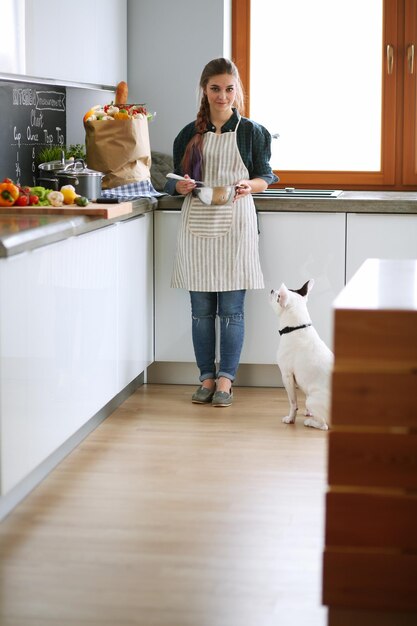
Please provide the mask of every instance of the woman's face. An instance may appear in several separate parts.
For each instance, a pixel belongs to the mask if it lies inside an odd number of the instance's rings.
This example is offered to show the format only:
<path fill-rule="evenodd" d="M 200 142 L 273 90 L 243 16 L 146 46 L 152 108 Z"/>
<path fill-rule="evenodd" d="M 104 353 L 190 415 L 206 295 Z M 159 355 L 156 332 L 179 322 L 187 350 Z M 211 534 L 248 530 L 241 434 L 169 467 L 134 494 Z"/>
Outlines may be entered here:
<path fill-rule="evenodd" d="M 220 74 L 210 78 L 203 92 L 207 95 L 211 113 L 223 113 L 228 111 L 232 112 L 232 106 L 236 97 L 236 82 L 233 76 L 228 74 Z"/>

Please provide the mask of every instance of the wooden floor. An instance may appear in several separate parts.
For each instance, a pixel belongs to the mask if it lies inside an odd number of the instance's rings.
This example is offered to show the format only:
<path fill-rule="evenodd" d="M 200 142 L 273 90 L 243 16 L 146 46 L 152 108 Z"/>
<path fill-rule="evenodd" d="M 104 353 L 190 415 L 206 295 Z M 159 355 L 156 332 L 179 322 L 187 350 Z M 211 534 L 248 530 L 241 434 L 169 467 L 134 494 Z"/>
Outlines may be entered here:
<path fill-rule="evenodd" d="M 62 462 L 0 525 L 0 626 L 325 626 L 327 611 L 321 604 L 321 566 L 323 545 L 327 433 L 303 427 L 302 413 L 295 425 L 283 425 L 280 418 L 288 412 L 285 390 L 270 388 L 236 388 L 233 407 L 223 408 L 191 404 L 190 397 L 194 387 L 171 385 L 144 385 Z"/>

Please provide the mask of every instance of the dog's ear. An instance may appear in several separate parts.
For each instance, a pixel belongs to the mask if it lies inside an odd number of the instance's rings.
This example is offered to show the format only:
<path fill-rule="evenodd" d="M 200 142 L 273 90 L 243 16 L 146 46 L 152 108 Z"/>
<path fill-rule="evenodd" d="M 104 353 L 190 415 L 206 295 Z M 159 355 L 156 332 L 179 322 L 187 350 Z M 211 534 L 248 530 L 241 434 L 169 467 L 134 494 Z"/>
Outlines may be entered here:
<path fill-rule="evenodd" d="M 306 284 L 305 286 L 307 287 L 307 296 L 309 293 L 312 289 L 315 283 L 314 279 L 310 279 Z"/>
<path fill-rule="evenodd" d="M 284 283 L 283 282 L 278 292 L 278 301 L 281 307 L 284 308 L 286 307 L 289 299 L 289 291 Z"/>
<path fill-rule="evenodd" d="M 301 288 L 295 291 L 297 293 L 301 296 L 304 297 L 308 296 L 309 292 L 310 292 L 314 285 L 314 279 L 311 279 L 305 283 Z"/>

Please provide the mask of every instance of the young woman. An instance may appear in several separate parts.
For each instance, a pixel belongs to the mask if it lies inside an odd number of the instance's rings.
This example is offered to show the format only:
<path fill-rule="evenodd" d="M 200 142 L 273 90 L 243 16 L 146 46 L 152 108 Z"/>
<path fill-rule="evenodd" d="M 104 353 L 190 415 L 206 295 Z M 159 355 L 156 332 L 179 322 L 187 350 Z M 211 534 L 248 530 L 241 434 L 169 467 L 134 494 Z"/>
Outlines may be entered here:
<path fill-rule="evenodd" d="M 184 176 L 185 180 L 168 179 L 165 190 L 172 195 L 185 195 L 171 286 L 190 290 L 193 343 L 201 384 L 191 398 L 194 403 L 210 403 L 218 408 L 232 404 L 232 385 L 238 368 L 244 337 L 244 302 L 247 289 L 260 289 L 264 287 L 262 271 L 259 260 L 257 218 L 252 193 L 264 191 L 268 185 L 278 181 L 269 164 L 271 153 L 271 136 L 265 128 L 240 114 L 243 109 L 243 91 L 237 68 L 229 59 L 219 58 L 211 61 L 204 67 L 200 80 L 200 107 L 196 120 L 184 127 L 175 139 L 173 152 L 175 173 Z M 209 186 L 235 186 L 235 197 L 226 205 L 210 207 L 204 205 L 192 193 L 196 185 L 195 181 L 202 181 Z M 220 320 L 219 366 L 216 372 L 216 315 Z"/>

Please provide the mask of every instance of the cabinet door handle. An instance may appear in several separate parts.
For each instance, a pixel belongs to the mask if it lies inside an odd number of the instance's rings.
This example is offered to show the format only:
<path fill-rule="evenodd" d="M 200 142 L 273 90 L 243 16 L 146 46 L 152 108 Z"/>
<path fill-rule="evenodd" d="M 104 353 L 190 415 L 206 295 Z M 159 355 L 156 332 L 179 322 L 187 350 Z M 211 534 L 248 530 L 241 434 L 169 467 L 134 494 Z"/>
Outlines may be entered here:
<path fill-rule="evenodd" d="M 410 44 L 407 48 L 407 59 L 409 75 L 414 73 L 414 44 Z"/>
<path fill-rule="evenodd" d="M 386 49 L 387 73 L 390 75 L 393 71 L 394 57 L 394 49 L 392 45 L 391 44 L 387 44 Z"/>

